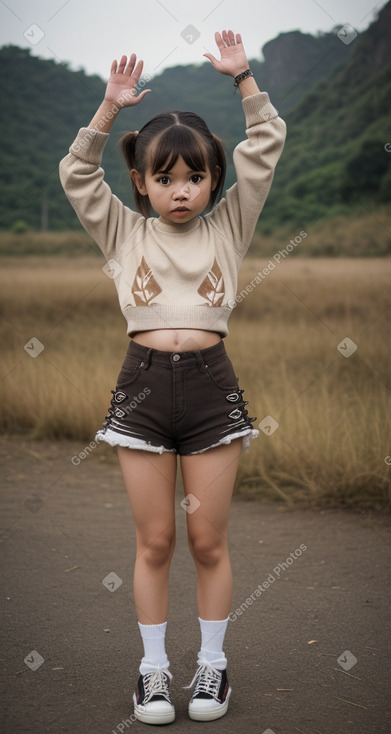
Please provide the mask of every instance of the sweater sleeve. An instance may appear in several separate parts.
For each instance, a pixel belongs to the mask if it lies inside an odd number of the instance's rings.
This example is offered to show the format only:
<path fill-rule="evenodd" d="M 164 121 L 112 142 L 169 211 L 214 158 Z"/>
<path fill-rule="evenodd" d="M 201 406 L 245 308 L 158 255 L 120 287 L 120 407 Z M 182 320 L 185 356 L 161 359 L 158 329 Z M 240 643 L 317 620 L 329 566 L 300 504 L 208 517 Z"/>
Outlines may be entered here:
<path fill-rule="evenodd" d="M 91 235 L 108 260 L 115 257 L 128 237 L 133 235 L 140 225 L 145 222 L 145 218 L 127 207 L 112 193 L 110 188 L 104 180 L 104 171 L 100 164 L 104 148 L 109 137 L 109 133 L 105 133 L 89 128 L 81 128 L 66 157 L 61 160 L 59 167 L 60 179 L 66 195 L 69 200 L 85 230 Z"/>
<path fill-rule="evenodd" d="M 284 146 L 286 134 L 286 126 L 271 103 L 266 91 L 242 99 L 243 110 L 245 114 L 247 138 L 238 144 L 234 150 L 233 157 L 237 181 L 227 192 L 225 196 L 207 216 L 208 221 L 232 241 L 233 237 L 235 251 L 240 257 L 244 257 L 251 242 L 257 222 L 270 190 L 276 166 Z"/>

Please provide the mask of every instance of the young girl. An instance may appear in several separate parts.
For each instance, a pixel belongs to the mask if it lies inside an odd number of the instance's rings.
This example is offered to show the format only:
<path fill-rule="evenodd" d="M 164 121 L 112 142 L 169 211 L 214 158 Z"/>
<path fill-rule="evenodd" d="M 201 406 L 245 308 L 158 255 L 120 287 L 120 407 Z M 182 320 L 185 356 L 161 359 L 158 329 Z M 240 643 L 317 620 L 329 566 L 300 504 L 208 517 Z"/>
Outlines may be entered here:
<path fill-rule="evenodd" d="M 128 209 L 111 193 L 99 164 L 108 135 L 120 108 L 139 104 L 150 90 L 135 94 L 144 63 L 133 55 L 113 61 L 105 97 L 88 128 L 82 128 L 59 168 L 64 189 L 86 231 L 94 238 L 108 260 L 131 341 L 117 381 L 104 427 L 96 437 L 118 447 L 119 460 L 136 527 L 137 553 L 134 571 L 134 600 L 144 648 L 134 699 L 135 717 L 149 724 L 169 723 L 176 717 L 169 693 L 170 665 L 165 649 L 170 565 L 175 545 L 175 488 L 178 453 L 184 487 L 188 539 L 197 574 L 197 598 L 201 643 L 188 713 L 191 719 L 208 721 L 226 714 L 230 695 L 223 644 L 232 597 L 232 578 L 227 538 L 229 508 L 240 454 L 259 433 L 252 426 L 235 372 L 224 346 L 228 320 L 235 302 L 238 272 L 269 191 L 285 137 L 285 126 L 265 92 L 261 93 L 250 71 L 240 35 L 228 30 L 214 35 L 222 60 L 205 53 L 215 70 L 232 77 L 242 96 L 247 138 L 233 151 L 237 181 L 211 211 L 223 188 L 226 164 L 222 143 L 195 113 L 174 111 L 155 116 L 138 132 L 128 132 L 120 143 L 128 166 L 138 213 Z"/>

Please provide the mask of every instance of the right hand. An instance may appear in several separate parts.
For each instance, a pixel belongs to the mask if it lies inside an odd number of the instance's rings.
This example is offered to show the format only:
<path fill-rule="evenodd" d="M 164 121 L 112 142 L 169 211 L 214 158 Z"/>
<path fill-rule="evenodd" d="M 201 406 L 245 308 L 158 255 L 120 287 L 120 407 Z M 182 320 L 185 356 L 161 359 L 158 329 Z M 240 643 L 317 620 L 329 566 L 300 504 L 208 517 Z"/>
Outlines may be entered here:
<path fill-rule="evenodd" d="M 140 103 L 147 93 L 152 90 L 148 89 L 144 90 L 136 97 L 137 86 L 143 67 L 143 60 L 139 60 L 136 66 L 136 54 L 132 53 L 128 61 L 126 55 L 122 56 L 119 63 L 115 59 L 112 63 L 110 76 L 107 85 L 104 99 L 120 107 L 129 107 Z"/>

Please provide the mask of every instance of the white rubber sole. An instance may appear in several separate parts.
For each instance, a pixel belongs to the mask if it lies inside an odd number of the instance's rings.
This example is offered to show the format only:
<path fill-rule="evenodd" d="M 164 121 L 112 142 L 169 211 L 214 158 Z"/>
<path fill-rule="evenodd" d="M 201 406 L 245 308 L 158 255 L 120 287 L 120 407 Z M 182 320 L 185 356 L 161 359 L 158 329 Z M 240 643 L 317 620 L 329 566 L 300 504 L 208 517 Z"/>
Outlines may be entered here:
<path fill-rule="evenodd" d="M 134 712 L 135 717 L 141 722 L 155 725 L 172 723 L 175 719 L 175 710 L 173 706 L 170 709 L 167 701 L 167 707 L 160 711 L 154 709 L 154 704 L 138 705 L 137 703 L 135 694 L 133 694 Z"/>
<path fill-rule="evenodd" d="M 227 712 L 228 708 L 229 700 L 231 693 L 231 688 L 230 686 L 226 698 L 223 704 L 216 704 L 216 708 L 208 710 L 206 709 L 202 710 L 199 706 L 197 702 L 199 701 L 200 703 L 209 700 L 207 699 L 196 699 L 192 702 L 189 703 L 188 712 L 189 718 L 193 720 L 200 721 L 210 721 L 215 720 L 223 716 Z"/>

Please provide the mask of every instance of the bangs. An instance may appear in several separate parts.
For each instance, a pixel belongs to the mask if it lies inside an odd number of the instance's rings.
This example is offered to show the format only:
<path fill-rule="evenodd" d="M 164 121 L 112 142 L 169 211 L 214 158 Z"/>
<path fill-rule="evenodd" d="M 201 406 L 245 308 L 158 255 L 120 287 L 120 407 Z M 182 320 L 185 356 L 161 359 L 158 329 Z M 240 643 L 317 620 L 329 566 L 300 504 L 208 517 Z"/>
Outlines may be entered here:
<path fill-rule="evenodd" d="M 161 134 L 155 147 L 151 154 L 150 163 L 150 168 L 153 176 L 159 171 L 167 174 L 175 164 L 180 155 L 191 170 L 207 172 L 205 151 L 198 136 L 189 128 L 184 125 L 172 125 Z"/>

